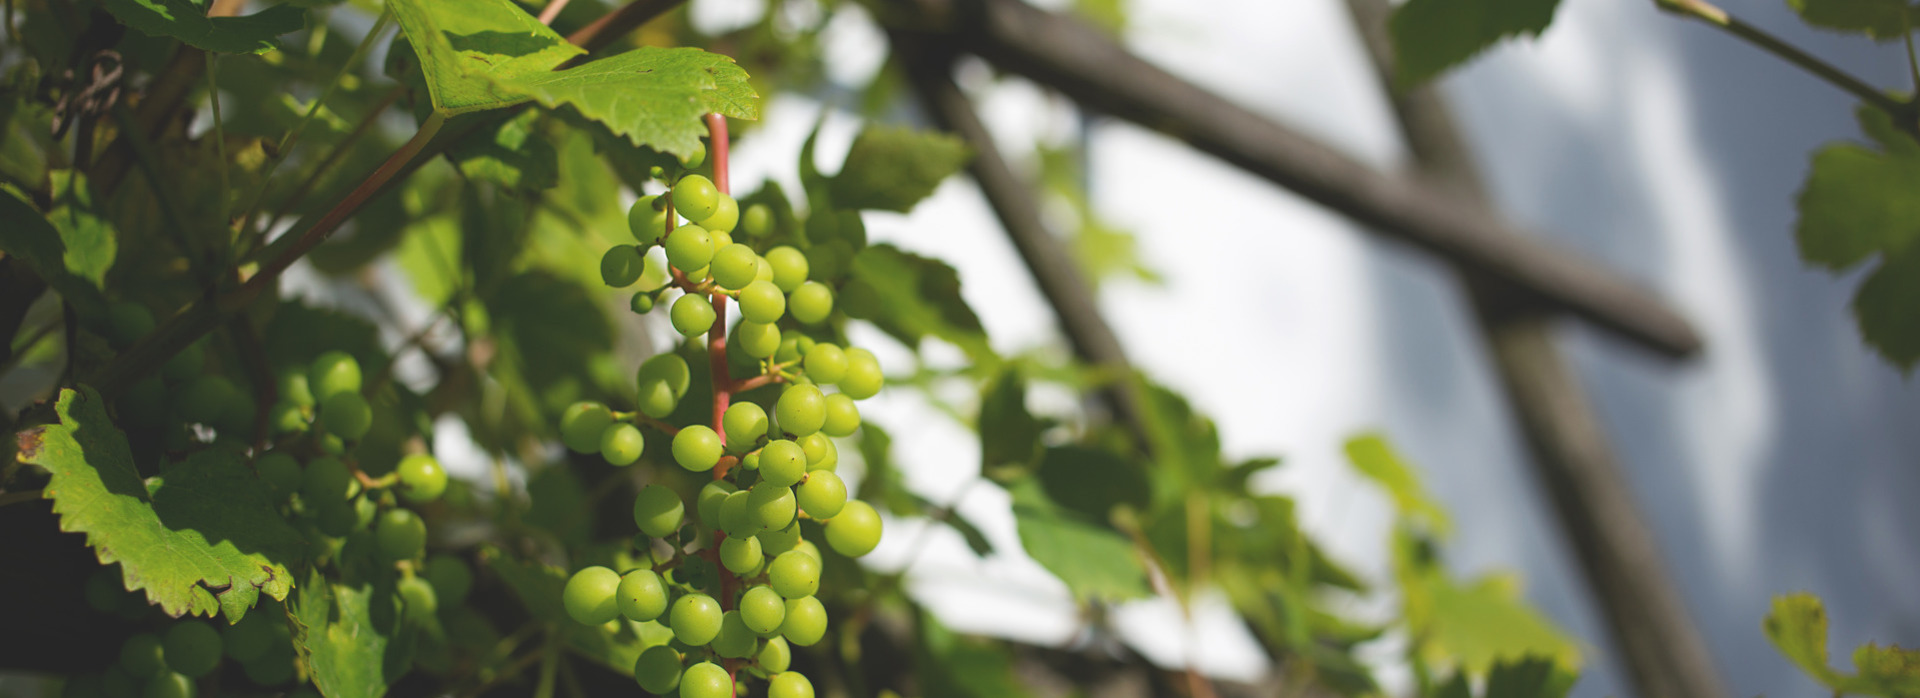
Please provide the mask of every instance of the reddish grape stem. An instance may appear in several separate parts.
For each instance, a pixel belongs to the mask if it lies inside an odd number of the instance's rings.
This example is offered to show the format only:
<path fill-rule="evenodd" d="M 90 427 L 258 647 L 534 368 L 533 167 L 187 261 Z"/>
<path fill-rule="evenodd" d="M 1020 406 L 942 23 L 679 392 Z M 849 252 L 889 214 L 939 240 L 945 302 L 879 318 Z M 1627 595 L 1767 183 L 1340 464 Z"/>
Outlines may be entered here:
<path fill-rule="evenodd" d="M 726 334 L 727 295 L 715 291 L 709 297 L 716 317 L 708 333 L 709 356 L 714 396 L 713 400 L 712 427 L 724 446 L 726 437 L 723 425 L 724 413 L 730 405 L 732 384 L 727 367 Z M 710 133 L 710 161 L 712 165 L 713 183 L 722 196 L 730 194 L 728 175 L 728 133 L 726 119 L 722 114 L 710 113 L 705 117 Z M 722 479 L 729 468 L 718 466 L 714 469 L 714 480 Z"/>

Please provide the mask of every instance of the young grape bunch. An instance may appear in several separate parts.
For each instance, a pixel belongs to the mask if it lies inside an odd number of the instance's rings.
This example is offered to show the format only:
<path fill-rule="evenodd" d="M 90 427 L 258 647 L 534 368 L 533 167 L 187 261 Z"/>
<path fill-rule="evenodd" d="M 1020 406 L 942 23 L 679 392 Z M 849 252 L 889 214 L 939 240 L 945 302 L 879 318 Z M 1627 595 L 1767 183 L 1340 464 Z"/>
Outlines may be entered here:
<path fill-rule="evenodd" d="M 862 418 L 856 402 L 877 395 L 885 381 L 874 354 L 844 343 L 845 315 L 836 308 L 836 279 L 811 276 L 825 266 L 761 203 L 744 206 L 726 192 L 724 176 L 685 172 L 661 196 L 641 198 L 628 217 L 637 246 L 612 249 L 598 263 L 610 287 L 641 286 L 630 307 L 642 315 L 666 304 L 671 327 L 685 342 L 680 350 L 657 354 L 640 363 L 631 400 L 577 402 L 563 411 L 556 426 L 560 443 L 579 458 L 638 471 L 642 485 L 633 497 L 634 546 L 605 564 L 580 566 L 564 587 L 561 602 L 572 622 L 597 627 L 618 621 L 662 624 L 673 640 L 644 650 L 634 665 L 634 679 L 647 693 L 705 698 L 735 695 L 735 680 L 765 682 L 748 693 L 791 698 L 815 694 L 808 677 L 790 670 L 793 649 L 823 642 L 830 625 L 820 594 L 843 592 L 820 585 L 829 556 L 860 558 L 880 545 L 884 523 L 875 508 L 850 496 L 838 472 L 840 440 L 858 434 Z M 666 259 L 658 284 L 651 286 L 633 260 Z M 714 148 L 712 167 L 724 167 L 724 149 Z M 665 255 L 647 255 L 656 244 Z"/>

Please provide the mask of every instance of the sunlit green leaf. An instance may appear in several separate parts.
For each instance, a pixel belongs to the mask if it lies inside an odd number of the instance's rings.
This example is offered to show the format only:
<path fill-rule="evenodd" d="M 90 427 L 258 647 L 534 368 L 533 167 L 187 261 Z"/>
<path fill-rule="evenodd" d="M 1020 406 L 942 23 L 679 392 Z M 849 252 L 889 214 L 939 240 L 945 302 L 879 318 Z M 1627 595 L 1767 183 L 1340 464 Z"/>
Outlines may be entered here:
<path fill-rule="evenodd" d="M 1828 622 L 1823 605 L 1818 597 L 1806 592 L 1774 597 L 1772 609 L 1763 622 L 1763 628 L 1767 636 L 1781 653 L 1813 677 L 1831 687 L 1841 678 L 1831 667 L 1828 658 Z"/>
<path fill-rule="evenodd" d="M 730 57 L 694 48 L 645 47 L 560 71 L 495 74 L 495 83 L 502 92 L 525 95 L 548 107 L 570 106 L 583 116 L 606 125 L 613 133 L 627 137 L 634 145 L 645 146 L 684 157 L 696 152 L 707 129 L 702 117 L 710 112 L 741 119 L 758 119 L 758 96 L 748 84 L 746 75 Z"/>
<path fill-rule="evenodd" d="M 1443 506 L 1432 499 L 1423 486 L 1414 468 L 1400 457 L 1381 434 L 1365 434 L 1348 440 L 1344 448 L 1350 462 L 1358 472 L 1385 489 L 1394 502 L 1400 516 L 1413 518 L 1442 536 L 1450 529 L 1450 522 Z"/>
<path fill-rule="evenodd" d="M 509 0 L 463 0 L 457 3 L 428 0 L 393 0 L 387 4 L 419 58 L 434 109 L 448 115 L 492 109 L 527 101 L 533 95 L 503 87 L 503 83 L 525 76 L 549 72 L 571 58 L 585 53 Z"/>
<path fill-rule="evenodd" d="M 330 582 L 316 570 L 307 579 L 297 599 L 295 613 L 305 631 L 296 636 L 315 684 L 324 695 L 346 698 L 374 698 L 385 694 L 389 684 L 405 672 L 406 649 L 398 643 L 402 611 L 391 580 L 365 581 L 354 584 Z"/>

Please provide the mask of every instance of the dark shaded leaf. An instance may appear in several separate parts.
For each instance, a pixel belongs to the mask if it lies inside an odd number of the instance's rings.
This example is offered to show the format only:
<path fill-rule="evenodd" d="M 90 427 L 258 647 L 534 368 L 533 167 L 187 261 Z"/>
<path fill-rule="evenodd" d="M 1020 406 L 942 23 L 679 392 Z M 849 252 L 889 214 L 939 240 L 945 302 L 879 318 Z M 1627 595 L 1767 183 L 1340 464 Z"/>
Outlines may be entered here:
<path fill-rule="evenodd" d="M 305 10 L 291 4 L 275 5 L 254 14 L 241 17 L 209 17 L 189 0 L 105 0 L 102 6 L 123 23 L 150 36 L 175 38 L 189 45 L 209 51 L 228 53 L 264 53 L 277 48 L 275 37 L 302 29 L 305 25 Z"/>
<path fill-rule="evenodd" d="M 1551 24 L 1559 0 L 1410 0 L 1395 10 L 1389 22 L 1396 62 L 1395 75 L 1399 85 L 1410 86 L 1423 83 L 1501 41 L 1515 36 L 1537 36 Z"/>
<path fill-rule="evenodd" d="M 958 138 L 949 134 L 896 127 L 869 125 L 857 135 L 839 173 L 832 178 L 828 186 L 831 198 L 836 207 L 844 209 L 865 209 L 907 212 L 936 189 L 940 182 L 963 167 L 972 155 L 969 148 Z"/>

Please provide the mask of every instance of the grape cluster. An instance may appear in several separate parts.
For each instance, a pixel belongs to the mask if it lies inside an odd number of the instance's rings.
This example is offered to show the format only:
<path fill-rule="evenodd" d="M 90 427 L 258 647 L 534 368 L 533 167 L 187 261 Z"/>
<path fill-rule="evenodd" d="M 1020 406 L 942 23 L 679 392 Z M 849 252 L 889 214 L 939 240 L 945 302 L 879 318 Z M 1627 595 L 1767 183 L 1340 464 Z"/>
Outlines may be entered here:
<path fill-rule="evenodd" d="M 674 183 L 668 195 L 639 199 L 628 216 L 637 245 L 617 245 L 601 258 L 603 281 L 619 289 L 653 277 L 630 303 L 635 312 L 648 313 L 673 289 L 681 292 L 668 309 L 672 327 L 690 341 L 706 335 L 716 363 L 758 369 L 745 380 L 714 370 L 715 400 L 730 400 L 713 424 L 669 424 L 694 381 L 693 372 L 683 356 L 666 352 L 649 358 L 638 368 L 635 412 L 621 412 L 597 402 L 577 402 L 562 413 L 559 426 L 562 443 L 577 453 L 597 453 L 613 466 L 628 466 L 640 461 L 647 438 L 670 438 L 670 458 L 685 471 L 712 475 L 690 498 L 658 482 L 641 487 L 632 506 L 641 549 L 672 548 L 670 556 L 642 555 L 633 570 L 589 566 L 574 573 L 562 592 L 565 610 L 579 624 L 662 621 L 672 631 L 673 641 L 644 650 L 633 669 L 637 682 L 647 692 L 694 698 L 731 697 L 741 670 L 766 679 L 769 698 L 811 698 L 814 688 L 804 675 L 790 670 L 792 647 L 819 643 L 827 629 L 826 609 L 816 597 L 826 557 L 802 530 L 817 524 L 828 549 L 847 557 L 861 557 L 877 547 L 883 525 L 873 506 L 853 498 L 837 472 L 837 438 L 853 435 L 862 423 L 856 401 L 874 396 L 884 383 L 874 354 L 828 341 L 835 291 L 810 277 L 808 255 L 795 246 L 771 244 L 771 214 L 759 204 L 745 210 L 704 175 L 687 174 Z M 741 315 L 728 340 L 722 318 L 726 300 L 736 301 Z M 668 269 L 650 269 L 646 254 L 654 244 L 663 247 Z M 731 401 L 734 393 L 750 393 L 766 397 Z M 745 241 L 732 238 L 737 225 Z"/>

